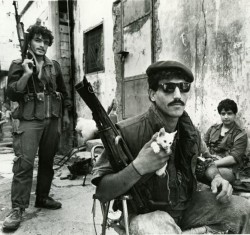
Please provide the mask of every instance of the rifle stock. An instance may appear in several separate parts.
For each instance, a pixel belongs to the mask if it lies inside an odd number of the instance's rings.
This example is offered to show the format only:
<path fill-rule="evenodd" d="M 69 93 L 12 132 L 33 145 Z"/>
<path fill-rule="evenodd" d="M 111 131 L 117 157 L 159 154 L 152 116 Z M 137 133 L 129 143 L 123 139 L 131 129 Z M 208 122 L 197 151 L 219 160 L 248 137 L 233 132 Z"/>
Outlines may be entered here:
<path fill-rule="evenodd" d="M 87 80 L 85 75 L 83 81 L 75 85 L 76 90 L 87 105 L 91 109 L 94 121 L 96 122 L 100 137 L 106 150 L 108 154 L 110 163 L 114 171 L 117 172 L 125 168 L 134 159 L 128 147 L 123 139 L 120 135 L 117 129 L 110 119 L 108 115 L 100 102 L 96 96 L 91 85 Z M 135 206 L 137 211 L 142 212 L 140 213 L 145 213 L 147 209 L 143 201 L 139 191 L 137 190 L 136 186 L 133 186 L 130 191 L 130 193 L 133 198 L 135 202 L 133 206 Z"/>

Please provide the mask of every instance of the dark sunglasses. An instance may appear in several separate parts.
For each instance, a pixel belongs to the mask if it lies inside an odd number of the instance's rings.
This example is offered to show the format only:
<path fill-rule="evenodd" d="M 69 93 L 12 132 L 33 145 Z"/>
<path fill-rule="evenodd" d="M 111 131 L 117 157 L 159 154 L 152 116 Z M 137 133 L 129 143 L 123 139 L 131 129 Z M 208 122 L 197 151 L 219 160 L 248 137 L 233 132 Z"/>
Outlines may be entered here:
<path fill-rule="evenodd" d="M 173 93 L 175 91 L 176 87 L 178 87 L 180 91 L 180 92 L 185 93 L 189 91 L 191 86 L 191 84 L 186 82 L 178 83 L 174 83 L 168 82 L 170 83 L 163 83 L 158 85 L 158 87 L 159 87 L 166 93 Z"/>

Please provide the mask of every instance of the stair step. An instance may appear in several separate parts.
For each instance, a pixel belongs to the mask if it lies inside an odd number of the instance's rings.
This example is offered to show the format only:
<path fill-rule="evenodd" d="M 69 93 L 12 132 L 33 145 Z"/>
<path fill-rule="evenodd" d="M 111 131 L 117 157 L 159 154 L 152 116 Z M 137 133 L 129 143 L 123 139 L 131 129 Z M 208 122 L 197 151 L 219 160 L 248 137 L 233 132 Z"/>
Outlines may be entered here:
<path fill-rule="evenodd" d="M 0 142 L 0 147 L 11 147 L 12 145 L 12 141 L 4 141 Z"/>

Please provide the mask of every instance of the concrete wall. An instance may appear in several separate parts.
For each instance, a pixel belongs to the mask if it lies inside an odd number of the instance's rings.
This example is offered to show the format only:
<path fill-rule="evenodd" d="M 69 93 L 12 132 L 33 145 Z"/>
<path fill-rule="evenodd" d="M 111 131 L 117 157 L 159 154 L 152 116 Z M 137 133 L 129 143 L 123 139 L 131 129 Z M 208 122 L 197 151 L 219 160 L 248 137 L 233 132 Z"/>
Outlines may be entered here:
<path fill-rule="evenodd" d="M 103 23 L 104 53 L 104 71 L 96 73 L 86 74 L 87 79 L 92 83 L 95 90 L 102 104 L 106 109 L 111 103 L 113 98 L 115 98 L 116 87 L 115 72 L 114 55 L 112 47 L 113 45 L 113 30 L 112 7 L 113 0 L 86 0 L 82 1 L 78 1 L 74 2 L 74 15 L 75 19 L 74 36 L 74 46 L 75 50 L 74 53 L 76 65 L 76 84 L 82 80 L 85 73 L 84 64 L 84 55 L 83 34 L 93 28 L 102 23 Z M 79 96 L 80 95 L 76 94 L 76 108 L 78 117 L 92 118 L 91 112 Z"/>
<path fill-rule="evenodd" d="M 250 91 L 249 64 L 249 57 L 248 52 L 250 44 L 249 22 L 250 18 L 250 5 L 249 1 L 218 0 L 186 1 L 181 0 L 171 1 L 166 1 L 162 0 L 157 2 L 160 39 L 161 46 L 156 55 L 157 60 L 168 59 L 176 59 L 181 61 L 191 68 L 195 76 L 195 82 L 191 94 L 187 109 L 195 123 L 203 133 L 207 130 L 209 126 L 215 122 L 221 122 L 216 109 L 218 104 L 222 99 L 229 98 L 235 100 L 239 107 L 238 120 L 239 124 L 246 128 L 250 135 L 250 103 L 247 99 Z"/>
<path fill-rule="evenodd" d="M 177 60 L 182 62 L 192 69 L 195 78 L 190 95 L 190 99 L 187 106 L 187 110 L 191 116 L 193 120 L 203 134 L 214 122 L 220 122 L 220 118 L 217 112 L 217 104 L 223 99 L 227 98 L 234 99 L 237 103 L 239 108 L 238 119 L 238 123 L 245 128 L 250 135 L 250 104 L 247 100 L 250 91 L 249 62 L 249 57 L 250 35 L 249 31 L 250 13 L 250 3 L 246 0 L 239 1 L 227 0 L 198 0 L 194 1 L 182 0 L 169 1 L 161 0 L 156 0 L 154 6 L 153 28 L 154 36 L 154 55 L 155 60 Z M 145 43 L 143 38 L 151 38 L 151 33 L 148 29 L 148 35 L 144 35 L 142 39 L 138 41 L 138 35 L 132 32 L 130 36 L 126 36 L 129 40 L 136 41 L 138 45 Z M 139 53 L 141 46 L 134 47 L 133 54 Z M 143 61 L 149 61 L 151 55 L 144 54 Z M 150 20 L 150 17 L 138 31 L 142 31 Z M 130 75 L 133 71 L 126 71 Z M 147 66 L 140 63 L 143 66 Z"/>

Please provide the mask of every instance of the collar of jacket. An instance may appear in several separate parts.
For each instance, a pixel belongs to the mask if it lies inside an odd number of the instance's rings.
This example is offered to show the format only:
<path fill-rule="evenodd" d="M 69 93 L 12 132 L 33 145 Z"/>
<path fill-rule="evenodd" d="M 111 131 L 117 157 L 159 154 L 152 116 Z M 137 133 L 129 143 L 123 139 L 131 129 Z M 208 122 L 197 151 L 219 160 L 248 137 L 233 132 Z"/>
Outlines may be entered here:
<path fill-rule="evenodd" d="M 46 56 L 44 56 L 44 66 L 51 65 L 52 67 L 53 63 L 52 60 L 51 60 Z"/>
<path fill-rule="evenodd" d="M 179 119 L 177 125 L 177 139 L 179 139 L 181 133 L 181 138 L 183 138 L 192 142 L 197 142 L 198 134 L 197 136 L 197 131 L 190 118 L 186 111 L 185 110 Z M 151 118 L 150 119 L 154 130 L 159 131 L 160 128 L 165 127 L 166 130 L 167 123 L 163 120 L 161 112 L 154 103 L 153 103 L 149 109 L 149 115 L 153 115 L 155 117 Z"/>
<path fill-rule="evenodd" d="M 235 121 L 233 125 L 226 133 L 227 134 L 233 133 L 235 129 L 241 130 L 241 129 L 237 124 Z M 223 123 L 219 124 L 217 124 L 216 123 L 215 128 L 218 132 L 218 129 L 220 132 L 223 125 Z"/>

